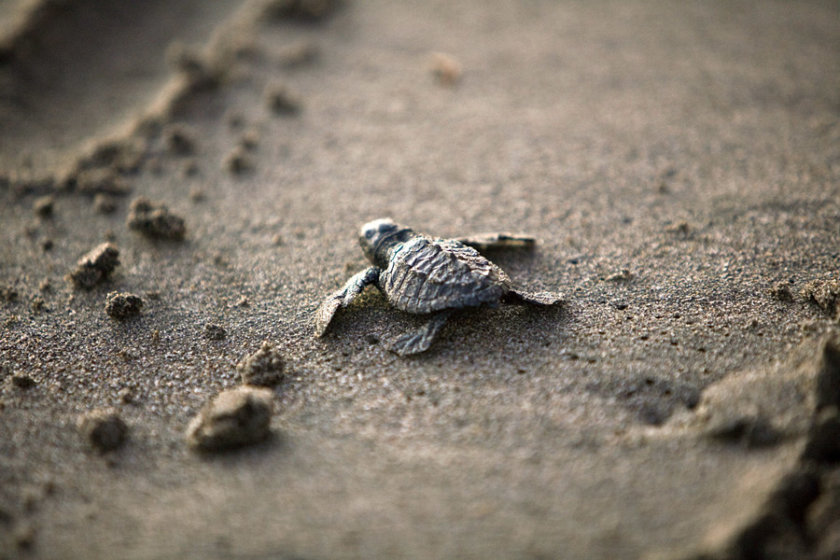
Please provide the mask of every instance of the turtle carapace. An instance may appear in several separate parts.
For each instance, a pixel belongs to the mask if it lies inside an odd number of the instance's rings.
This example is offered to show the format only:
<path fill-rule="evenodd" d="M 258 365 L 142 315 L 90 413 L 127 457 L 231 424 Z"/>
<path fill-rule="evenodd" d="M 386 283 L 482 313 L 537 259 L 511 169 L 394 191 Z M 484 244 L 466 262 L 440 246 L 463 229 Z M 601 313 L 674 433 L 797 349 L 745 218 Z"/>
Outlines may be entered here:
<path fill-rule="evenodd" d="M 323 336 L 339 307 L 345 307 L 369 285 L 375 285 L 394 307 L 409 313 L 429 315 L 429 321 L 418 331 L 401 336 L 390 349 L 402 356 L 420 353 L 428 349 L 434 339 L 453 311 L 465 308 L 512 303 L 548 306 L 562 303 L 562 295 L 547 293 L 529 293 L 516 290 L 505 272 L 479 253 L 475 248 L 530 247 L 534 244 L 533 238 L 506 234 L 487 234 L 470 238 L 454 239 L 433 238 L 417 233 L 386 218 L 367 223 L 361 228 L 360 241 L 364 254 L 373 265 L 351 277 L 343 287 L 327 297 L 316 312 L 316 336 Z"/>

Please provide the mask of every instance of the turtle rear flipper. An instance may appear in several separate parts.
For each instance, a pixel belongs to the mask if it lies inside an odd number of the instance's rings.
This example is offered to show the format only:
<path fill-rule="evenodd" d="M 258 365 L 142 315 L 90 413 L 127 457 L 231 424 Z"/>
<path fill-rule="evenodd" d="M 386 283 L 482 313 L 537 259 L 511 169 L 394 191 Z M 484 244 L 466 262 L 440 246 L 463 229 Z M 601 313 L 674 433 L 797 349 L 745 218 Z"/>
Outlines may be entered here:
<path fill-rule="evenodd" d="M 348 305 L 370 284 L 378 285 L 379 276 L 381 271 L 378 267 L 370 267 L 350 278 L 342 288 L 329 295 L 322 303 L 316 312 L 315 321 L 315 332 L 316 336 L 320 337 L 324 335 L 338 309 Z"/>
<path fill-rule="evenodd" d="M 525 249 L 529 250 L 534 248 L 536 244 L 536 238 L 519 234 L 514 234 L 499 232 L 492 233 L 482 233 L 473 235 L 466 237 L 456 238 L 456 240 L 479 251 L 507 249 Z"/>
<path fill-rule="evenodd" d="M 405 356 L 417 354 L 425 351 L 429 348 L 437 334 L 444 325 L 452 313 L 452 310 L 446 310 L 434 314 L 425 325 L 416 331 L 404 335 L 396 340 L 389 349 L 393 352 L 401 356 Z"/>
<path fill-rule="evenodd" d="M 563 294 L 548 292 L 541 292 L 531 293 L 514 290 L 510 290 L 502 299 L 503 303 L 543 306 L 552 306 L 564 304 L 565 300 Z"/>

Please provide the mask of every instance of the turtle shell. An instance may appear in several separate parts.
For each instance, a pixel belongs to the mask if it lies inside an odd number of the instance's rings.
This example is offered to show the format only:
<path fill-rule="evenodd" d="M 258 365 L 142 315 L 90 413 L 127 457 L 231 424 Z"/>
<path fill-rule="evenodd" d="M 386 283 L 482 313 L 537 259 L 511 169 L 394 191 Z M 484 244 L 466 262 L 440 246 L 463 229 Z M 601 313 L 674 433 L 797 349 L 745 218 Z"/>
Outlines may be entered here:
<path fill-rule="evenodd" d="M 479 306 L 485 304 L 495 305 L 511 288 L 511 282 L 505 272 L 485 258 L 474 249 L 454 240 L 432 239 L 422 236 L 417 236 L 393 248 L 387 269 L 380 274 L 379 284 L 391 304 L 401 310 L 411 313 L 428 313 L 445 309 L 454 309 Z"/>

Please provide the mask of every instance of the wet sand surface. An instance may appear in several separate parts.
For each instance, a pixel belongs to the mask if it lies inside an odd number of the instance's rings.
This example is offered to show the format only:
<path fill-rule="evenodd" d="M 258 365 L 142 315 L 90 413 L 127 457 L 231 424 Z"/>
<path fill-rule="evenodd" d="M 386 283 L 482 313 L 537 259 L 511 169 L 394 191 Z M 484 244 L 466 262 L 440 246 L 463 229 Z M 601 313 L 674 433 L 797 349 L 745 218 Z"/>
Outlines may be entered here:
<path fill-rule="evenodd" d="M 836 3 L 499 2 L 276 1 L 119 3 L 79 0 L 64 3 L 10 2 L 0 7 L 0 500 L 0 558 L 830 558 L 840 550 L 840 351 L 837 346 L 840 248 L 840 20 Z M 373 288 L 339 314 L 326 338 L 313 337 L 313 314 L 322 299 L 367 265 L 356 241 L 360 224 L 385 215 L 434 236 L 453 237 L 484 231 L 526 232 L 540 239 L 535 251 L 489 253 L 523 290 L 563 292 L 567 301 L 559 310 L 509 306 L 465 312 L 450 320 L 428 353 L 401 359 L 387 347 L 423 320 L 396 310 Z M 269 438 L 233 451 L 195 451 L 184 436 L 190 421 L 214 395 L 239 385 L 266 340 L 275 353 Z M 118 266 L 103 246 L 118 250 Z"/>

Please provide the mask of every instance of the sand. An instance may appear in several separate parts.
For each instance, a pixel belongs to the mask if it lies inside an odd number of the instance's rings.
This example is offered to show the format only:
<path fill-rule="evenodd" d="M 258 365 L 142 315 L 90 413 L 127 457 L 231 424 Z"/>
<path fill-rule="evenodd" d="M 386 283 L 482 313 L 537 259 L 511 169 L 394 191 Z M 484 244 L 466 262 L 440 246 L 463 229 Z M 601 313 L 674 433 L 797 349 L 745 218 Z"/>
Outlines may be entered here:
<path fill-rule="evenodd" d="M 836 284 L 840 259 L 840 17 L 836 2 L 458 2 L 318 1 L 134 2 L 16 0 L 0 5 L 0 558 L 830 558 L 840 542 L 837 451 L 839 369 L 825 340 L 838 335 Z M 338 316 L 325 339 L 313 337 L 313 313 L 322 299 L 367 265 L 355 239 L 363 222 L 386 216 L 433 235 L 452 237 L 496 231 L 534 235 L 535 249 L 490 254 L 524 290 L 562 292 L 568 302 L 558 310 L 507 306 L 464 313 L 450 321 L 428 353 L 405 360 L 388 351 L 388 344 L 423 320 L 394 310 L 373 288 Z M 283 382 L 274 388 L 269 437 L 231 452 L 195 453 L 183 435 L 191 419 L 220 392 L 242 385 L 236 366 L 266 342 L 283 358 Z M 116 450 L 100 452 L 79 436 L 76 419 L 106 409 L 117 413 L 131 435 Z M 105 242 L 119 248 L 119 265 L 86 290 L 66 279 L 83 256 Z M 141 197 L 179 223 L 175 237 L 127 227 L 131 201 Z M 130 293 L 143 300 L 142 314 L 120 322 L 104 313 L 109 292 Z"/>

